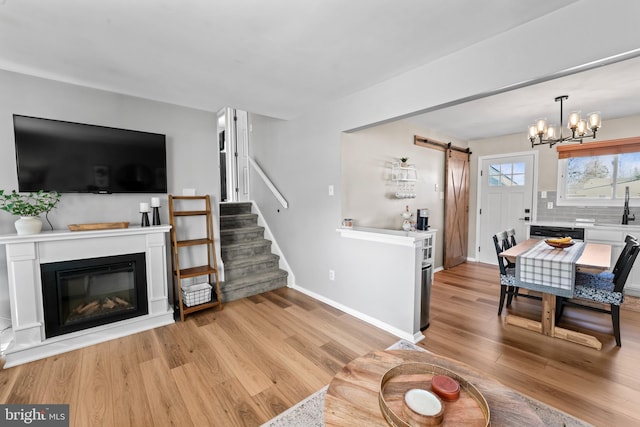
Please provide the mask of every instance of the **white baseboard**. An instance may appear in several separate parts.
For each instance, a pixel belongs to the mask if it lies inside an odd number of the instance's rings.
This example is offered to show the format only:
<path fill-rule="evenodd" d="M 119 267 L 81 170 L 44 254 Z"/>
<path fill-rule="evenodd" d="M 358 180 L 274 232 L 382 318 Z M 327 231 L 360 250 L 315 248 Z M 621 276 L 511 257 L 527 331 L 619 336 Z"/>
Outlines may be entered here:
<path fill-rule="evenodd" d="M 424 339 L 424 335 L 420 332 L 413 334 L 399 329 L 384 322 L 339 303 L 295 284 L 290 287 L 307 295 L 342 311 L 350 315 L 366 322 L 398 337 L 414 343 L 414 344 Z"/>

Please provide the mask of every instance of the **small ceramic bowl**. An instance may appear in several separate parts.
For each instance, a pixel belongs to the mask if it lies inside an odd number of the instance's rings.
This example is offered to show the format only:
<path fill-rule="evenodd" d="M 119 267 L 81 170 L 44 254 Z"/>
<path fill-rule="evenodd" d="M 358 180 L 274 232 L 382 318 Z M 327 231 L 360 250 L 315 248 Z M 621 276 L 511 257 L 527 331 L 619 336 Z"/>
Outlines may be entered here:
<path fill-rule="evenodd" d="M 421 389 L 410 389 L 405 393 L 403 401 L 403 415 L 410 426 L 419 427 L 438 426 L 442 424 L 444 413 L 444 404 L 437 395 L 427 390 Z"/>
<path fill-rule="evenodd" d="M 433 392 L 437 394 L 442 400 L 450 402 L 458 400 L 460 395 L 460 387 L 459 382 L 448 376 L 444 375 L 436 375 L 433 376 L 431 385 Z"/>

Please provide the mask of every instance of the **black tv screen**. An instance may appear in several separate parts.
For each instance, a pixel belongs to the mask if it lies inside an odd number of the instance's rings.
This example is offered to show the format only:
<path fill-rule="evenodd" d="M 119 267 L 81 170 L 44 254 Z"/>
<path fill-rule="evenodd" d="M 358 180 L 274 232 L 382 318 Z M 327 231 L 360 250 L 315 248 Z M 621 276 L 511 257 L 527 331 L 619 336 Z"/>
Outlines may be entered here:
<path fill-rule="evenodd" d="M 13 115 L 19 192 L 31 192 L 41 190 L 66 193 L 167 193 L 166 162 L 166 135 L 145 132 L 24 116 Z"/>

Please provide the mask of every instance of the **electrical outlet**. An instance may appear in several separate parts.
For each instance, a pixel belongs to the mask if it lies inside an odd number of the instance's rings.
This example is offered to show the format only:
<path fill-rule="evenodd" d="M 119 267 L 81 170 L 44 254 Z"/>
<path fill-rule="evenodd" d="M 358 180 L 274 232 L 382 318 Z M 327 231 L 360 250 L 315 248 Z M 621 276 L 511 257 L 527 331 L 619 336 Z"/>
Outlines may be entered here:
<path fill-rule="evenodd" d="M 333 185 L 329 185 L 328 188 L 328 194 L 329 196 L 333 196 L 334 194 L 334 187 Z"/>
<path fill-rule="evenodd" d="M 547 202 L 547 209 L 553 209 L 553 202 Z"/>
<path fill-rule="evenodd" d="M 193 188 L 184 188 L 183 191 L 183 196 L 195 196 L 196 192 L 197 191 Z"/>
<path fill-rule="evenodd" d="M 334 281 L 335 279 L 335 271 L 333 270 L 329 270 L 329 279 L 330 281 Z"/>

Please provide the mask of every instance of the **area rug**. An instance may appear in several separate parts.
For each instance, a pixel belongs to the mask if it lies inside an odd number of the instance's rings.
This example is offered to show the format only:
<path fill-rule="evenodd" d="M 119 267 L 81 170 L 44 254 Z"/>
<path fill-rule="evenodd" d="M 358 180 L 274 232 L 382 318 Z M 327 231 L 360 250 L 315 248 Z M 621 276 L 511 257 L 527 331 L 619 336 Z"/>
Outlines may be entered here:
<path fill-rule="evenodd" d="M 324 401 L 328 385 L 321 389 L 261 426 L 262 427 L 324 427 Z M 528 402 L 545 425 L 550 426 L 579 427 L 589 427 L 591 425 L 565 413 L 536 400 L 522 395 L 524 399 Z M 405 340 L 401 340 L 386 349 L 388 350 L 404 350 L 427 351 Z"/>

